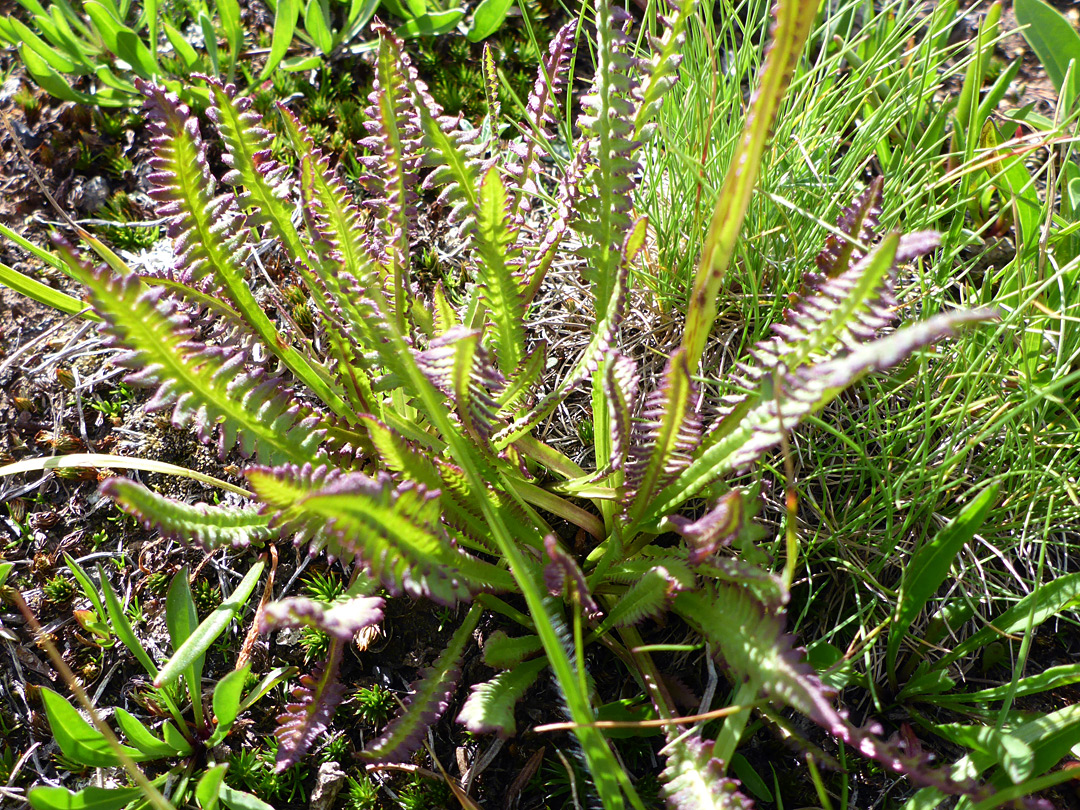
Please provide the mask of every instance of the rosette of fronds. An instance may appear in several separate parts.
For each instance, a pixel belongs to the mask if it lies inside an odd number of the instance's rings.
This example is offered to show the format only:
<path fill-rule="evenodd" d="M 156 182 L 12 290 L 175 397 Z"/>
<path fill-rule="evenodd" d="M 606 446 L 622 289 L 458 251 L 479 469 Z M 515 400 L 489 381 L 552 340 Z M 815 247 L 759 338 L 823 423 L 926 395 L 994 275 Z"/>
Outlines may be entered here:
<path fill-rule="evenodd" d="M 379 29 L 378 79 L 368 124 L 374 220 L 366 227 L 357 203 L 296 117 L 279 110 L 297 159 L 294 172 L 271 158 L 268 128 L 235 88 L 208 83 L 225 172 L 215 178 L 198 121 L 174 95 L 144 84 L 155 129 L 154 194 L 175 238 L 176 265 L 167 278 L 137 277 L 107 250 L 101 269 L 62 249 L 133 379 L 155 389 L 151 403 L 226 453 L 235 446 L 255 460 L 244 472 L 250 491 L 227 485 L 249 502 L 219 510 L 171 501 L 131 481 L 110 482 L 106 490 L 126 510 L 167 537 L 183 536 L 210 547 L 289 541 L 367 570 L 387 591 L 455 605 L 481 595 L 437 662 L 420 673 L 406 708 L 367 753 L 378 760 L 407 760 L 455 698 L 464 651 L 485 604 L 497 604 L 529 634 L 500 659 L 508 670 L 473 688 L 458 719 L 470 730 L 512 734 L 515 704 L 547 669 L 555 679 L 600 801 L 608 809 L 638 802 L 597 720 L 586 647 L 607 640 L 648 687 L 657 715 L 669 722 L 668 796 L 676 807 L 747 807 L 715 745 L 679 732 L 661 674 L 637 635 L 637 625 L 673 611 L 708 638 L 734 679 L 750 679 L 770 700 L 804 713 L 884 766 L 936 785 L 924 762 L 846 722 L 784 631 L 785 582 L 760 564 L 733 555 L 755 541 L 752 507 L 724 479 L 772 451 L 786 434 L 866 374 L 884 369 L 990 312 L 952 313 L 893 330 L 896 267 L 935 248 L 936 236 L 886 234 L 873 246 L 881 183 L 874 183 L 846 212 L 773 338 L 759 343 L 731 380 L 701 382 L 701 358 L 772 124 L 817 12 L 816 2 L 782 2 L 745 132 L 737 143 L 691 293 L 685 334 L 659 380 L 644 380 L 633 360 L 618 350 L 632 268 L 647 241 L 648 222 L 632 213 L 639 152 L 657 104 L 674 81 L 690 1 L 659 26 L 649 55 L 633 53 L 624 11 L 596 0 L 596 68 L 569 161 L 537 175 L 544 137 L 573 129 L 557 119 L 557 98 L 567 87 L 574 28 L 559 31 L 529 100 L 523 148 L 500 152 L 497 124 L 468 130 L 435 106 L 390 31 Z M 353 633 L 377 620 L 382 605 L 355 593 L 345 605 L 292 600 L 266 608 L 263 629 L 305 624 L 330 634 L 328 659 L 301 680 L 279 724 L 279 768 L 295 763 L 327 728 L 341 696 L 340 664 Z M 530 325 L 532 304 L 555 261 L 573 266 L 588 280 L 596 314 L 587 345 L 556 379 Z M 416 187 L 436 190 L 461 226 L 459 255 L 470 282 L 458 307 L 440 286 L 422 290 L 413 276 Z M 541 440 L 539 428 L 576 389 L 590 382 L 596 465 L 588 471 Z M 259 273 L 256 243 L 295 279 L 303 300 L 313 303 L 312 330 L 297 329 L 280 292 Z M 550 227 L 537 232 L 520 217 L 525 198 L 550 199 Z M 493 593 L 517 595 L 525 610 L 492 600 Z M 719 384 L 730 396 L 714 403 L 702 394 Z M 710 502 L 703 514 L 682 514 L 699 498 Z M 567 244 L 571 225 L 582 233 L 582 245 Z"/>

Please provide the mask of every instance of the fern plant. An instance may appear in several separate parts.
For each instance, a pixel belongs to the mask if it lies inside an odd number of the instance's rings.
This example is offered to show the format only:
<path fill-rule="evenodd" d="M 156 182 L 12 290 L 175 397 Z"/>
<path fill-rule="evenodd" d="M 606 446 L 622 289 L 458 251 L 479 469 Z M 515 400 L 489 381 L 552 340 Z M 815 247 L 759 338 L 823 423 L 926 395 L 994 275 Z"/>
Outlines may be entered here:
<path fill-rule="evenodd" d="M 376 22 L 380 45 L 368 118 L 366 200 L 353 198 L 295 116 L 279 109 L 299 166 L 294 173 L 272 159 L 268 129 L 235 88 L 206 80 L 226 172 L 213 176 L 200 123 L 177 97 L 141 82 L 156 127 L 154 193 L 175 244 L 176 262 L 167 274 L 140 277 L 99 246 L 105 265 L 95 267 L 64 243 L 58 248 L 71 273 L 81 280 L 132 381 L 155 388 L 151 404 L 226 453 L 235 447 L 248 456 L 246 506 L 212 507 L 175 502 L 122 477 L 106 480 L 103 491 L 149 528 L 211 548 L 238 548 L 284 540 L 363 566 L 389 593 L 472 605 L 441 657 L 421 675 L 404 710 L 364 752 L 372 760 L 406 760 L 419 746 L 426 728 L 446 710 L 458 686 L 461 658 L 485 608 L 523 624 L 524 636 L 492 638 L 483 654 L 501 673 L 473 688 L 457 720 L 474 732 L 514 733 L 514 704 L 546 669 L 552 671 L 599 799 L 609 809 L 642 804 L 595 719 L 598 697 L 586 667 L 588 646 L 602 641 L 624 662 L 667 726 L 665 793 L 675 807 L 749 807 L 726 770 L 747 714 L 733 713 L 714 742 L 677 716 L 658 665 L 642 647 L 637 623 L 670 611 L 701 632 L 737 684 L 740 702 L 792 707 L 885 766 L 952 793 L 978 790 L 939 776 L 915 753 L 849 723 L 783 630 L 790 580 L 754 563 L 753 499 L 725 481 L 778 446 L 787 432 L 866 374 L 889 367 L 967 323 L 994 318 L 991 311 L 957 312 L 892 330 L 896 268 L 935 249 L 936 234 L 875 234 L 882 183 L 874 181 L 843 215 L 777 332 L 722 382 L 702 359 L 772 125 L 815 18 L 817 2 L 782 0 L 749 117 L 706 237 L 681 339 L 659 380 L 645 379 L 620 340 L 633 264 L 647 245 L 647 222 L 633 213 L 638 155 L 662 95 L 677 81 L 678 54 L 693 2 L 673 6 L 646 59 L 636 57 L 626 32 L 627 14 L 607 0 L 595 0 L 596 69 L 568 160 L 550 152 L 569 75 L 576 26 L 560 29 L 536 80 L 518 142 L 500 146 L 495 103 L 486 126 L 468 129 L 440 113 L 392 31 Z M 314 599 L 297 597 L 265 609 L 260 629 L 304 625 L 328 634 L 326 658 L 302 680 L 278 728 L 277 766 L 288 769 L 310 750 L 346 693 L 338 677 L 344 649 L 361 626 L 347 609 Z M 577 266 L 591 289 L 595 316 L 587 346 L 558 379 L 549 374 L 548 348 L 530 329 L 530 312 L 554 265 Z M 429 189 L 450 213 L 471 280 L 463 306 L 454 306 L 442 287 L 417 284 L 419 203 Z M 251 289 L 257 244 L 268 239 L 296 276 L 312 313 L 313 332 L 271 320 Z M 536 437 L 537 428 L 576 390 L 591 392 L 595 466 L 587 470 Z M 527 215 L 542 203 L 553 213 L 545 230 L 527 227 Z M 557 527 L 568 526 L 589 542 L 574 554 Z M 512 609 L 499 594 L 519 594 L 531 615 Z M 494 94 L 495 66 L 489 57 L 484 67 Z M 727 395 L 716 401 L 706 393 L 720 383 Z M 360 207 L 375 211 L 366 226 Z"/>

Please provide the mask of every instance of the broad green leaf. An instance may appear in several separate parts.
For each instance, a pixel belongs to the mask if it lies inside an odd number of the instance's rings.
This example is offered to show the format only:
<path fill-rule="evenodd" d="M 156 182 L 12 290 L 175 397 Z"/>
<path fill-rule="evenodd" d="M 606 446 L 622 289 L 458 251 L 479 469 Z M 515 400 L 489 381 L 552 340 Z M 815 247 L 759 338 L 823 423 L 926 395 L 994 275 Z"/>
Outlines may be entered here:
<path fill-rule="evenodd" d="M 239 712 L 244 684 L 250 669 L 250 663 L 239 669 L 233 670 L 223 677 L 214 688 L 212 701 L 214 713 L 215 729 L 207 744 L 210 748 L 217 745 L 230 731 Z"/>
<path fill-rule="evenodd" d="M 978 631 L 940 659 L 937 666 L 944 667 L 1002 637 L 1026 632 L 1030 615 L 1033 627 L 1037 627 L 1049 618 L 1070 607 L 1080 603 L 1080 571 L 1059 577 L 1039 586 L 1037 590 L 1022 599 L 1000 615 L 990 621 L 990 625 Z"/>
<path fill-rule="evenodd" d="M 954 724 L 932 726 L 934 731 L 955 744 L 992 756 L 1003 768 L 1013 783 L 1020 783 L 1032 775 L 1033 752 L 1029 744 L 1012 734 L 987 726 L 971 726 Z"/>
<path fill-rule="evenodd" d="M 890 673 L 894 672 L 896 658 L 902 639 L 929 599 L 944 582 L 957 555 L 981 527 L 996 501 L 999 488 L 995 485 L 984 490 L 962 509 L 960 513 L 929 542 L 922 546 L 905 568 L 897 606 L 889 632 L 887 647 L 887 668 Z"/>
<path fill-rule="evenodd" d="M 195 797 L 202 810 L 217 810 L 225 773 L 228 768 L 228 763 L 221 763 L 206 771 L 200 779 L 195 790 Z"/>
<path fill-rule="evenodd" d="M 188 743 L 183 747 L 176 747 L 155 736 L 140 720 L 118 706 L 114 711 L 114 718 L 130 744 L 149 757 L 154 758 L 161 758 L 188 754 L 192 747 Z"/>
<path fill-rule="evenodd" d="M 501 27 L 514 0 L 481 0 L 474 13 L 472 24 L 468 32 L 468 39 L 473 42 L 479 42 L 494 33 Z"/>
<path fill-rule="evenodd" d="M 85 13 L 92 19 L 108 49 L 128 63 L 136 74 L 145 79 L 149 79 L 159 73 L 155 55 L 146 45 L 135 31 L 125 25 L 116 15 L 116 10 L 107 6 L 102 0 L 86 0 L 83 5 Z"/>
<path fill-rule="evenodd" d="M 174 575 L 166 596 L 166 620 L 174 653 L 179 650 L 195 630 L 199 622 L 188 579 L 188 570 L 185 565 Z M 202 679 L 204 656 L 194 656 L 184 669 L 189 695 L 193 703 L 198 700 L 201 705 Z"/>
<path fill-rule="evenodd" d="M 194 49 L 187 41 L 185 37 L 172 25 L 166 20 L 162 20 L 161 24 L 168 40 L 173 47 L 176 54 L 180 57 L 185 68 L 190 69 L 198 62 L 198 55 Z"/>
<path fill-rule="evenodd" d="M 37 787 L 30 790 L 27 795 L 27 799 L 33 810 L 118 810 L 139 799 L 144 794 L 139 787 L 113 788 L 102 788 L 91 786 L 76 793 L 62 787 Z"/>
<path fill-rule="evenodd" d="M 226 39 L 229 44 L 231 58 L 235 60 L 243 48 L 244 30 L 241 21 L 241 9 L 237 0 L 217 0 L 217 7 L 223 31 Z"/>
<path fill-rule="evenodd" d="M 1017 682 L 1014 697 L 1022 697 L 1047 691 L 1080 682 L 1080 664 L 1065 664 L 1050 668 L 1040 673 L 1022 678 Z M 1012 690 L 1012 684 L 1005 684 L 1000 686 L 968 693 L 955 693 L 935 695 L 929 701 L 938 704 L 973 703 L 983 705 L 992 701 L 1002 700 L 1009 696 Z"/>
<path fill-rule="evenodd" d="M 1036 53 L 1059 94 L 1061 110 L 1066 114 L 1070 111 L 1080 86 L 1080 37 L 1071 22 L 1044 0 L 1015 0 L 1014 7 L 1017 22 L 1022 28 L 1021 33 Z M 1070 77 L 1068 87 L 1065 86 L 1067 73 Z"/>
<path fill-rule="evenodd" d="M 327 16 L 327 8 L 322 0 L 309 0 L 304 10 L 304 27 L 318 49 L 324 54 L 330 54 L 334 47 L 333 37 L 330 27 L 331 23 Z"/>
<path fill-rule="evenodd" d="M 23 65 L 36 83 L 50 94 L 58 99 L 92 105 L 96 104 L 96 99 L 84 93 L 74 90 L 61 73 L 57 71 L 44 59 L 24 43 L 20 43 L 18 49 Z"/>
<path fill-rule="evenodd" d="M 127 616 L 119 599 L 100 564 L 97 568 L 99 581 L 101 585 L 103 600 L 109 617 L 111 629 L 121 641 L 136 658 L 151 677 L 157 677 L 158 669 L 133 631 Z"/>
<path fill-rule="evenodd" d="M 243 791 L 234 790 L 222 782 L 219 791 L 219 799 L 231 810 L 275 810 L 275 808 L 252 795 Z"/>
<path fill-rule="evenodd" d="M 155 678 L 154 685 L 159 688 L 171 684 L 198 659 L 201 660 L 211 645 L 233 620 L 238 612 L 246 603 L 252 594 L 265 565 L 265 557 L 260 557 L 226 601 L 217 607 L 190 635 Z"/>
<path fill-rule="evenodd" d="M 452 8 L 444 11 L 424 14 L 408 21 L 395 30 L 395 34 L 402 38 L 412 38 L 422 36 L 437 36 L 452 30 L 465 14 L 464 10 L 460 8 Z"/>
<path fill-rule="evenodd" d="M 51 689 L 43 687 L 41 693 L 51 731 L 62 753 L 71 760 L 92 767 L 116 767 L 120 765 L 120 760 L 103 734 L 93 727 L 62 697 Z M 144 754 L 133 747 L 121 746 L 122 750 L 133 760 L 141 761 L 149 758 Z"/>
<path fill-rule="evenodd" d="M 217 34 L 212 20 L 205 11 L 200 11 L 197 18 L 197 21 L 203 35 L 204 43 L 204 47 L 212 65 L 213 75 L 221 75 L 221 71 L 217 43 Z"/>

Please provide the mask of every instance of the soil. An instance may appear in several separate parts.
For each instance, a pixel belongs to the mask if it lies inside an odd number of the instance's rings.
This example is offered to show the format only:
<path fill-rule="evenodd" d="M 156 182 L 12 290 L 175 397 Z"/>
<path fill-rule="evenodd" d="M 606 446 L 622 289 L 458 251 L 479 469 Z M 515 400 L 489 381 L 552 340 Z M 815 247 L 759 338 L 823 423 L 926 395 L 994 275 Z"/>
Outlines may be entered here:
<path fill-rule="evenodd" d="M 63 571 L 65 552 L 86 565 L 105 564 L 120 592 L 139 600 L 147 646 L 167 649 L 160 573 L 170 576 L 184 566 L 198 573 L 192 588 L 205 590 L 209 607 L 236 584 L 237 577 L 203 552 L 152 536 L 97 494 L 100 481 L 117 471 L 91 470 L 73 474 L 35 473 L 0 480 L 0 498 L 8 507 L 0 519 L 1 559 L 19 564 L 13 581 L 70 664 L 102 705 L 123 705 L 145 687 L 131 664 L 92 645 L 72 616 L 72 599 L 49 599 L 44 585 Z M 123 388 L 104 341 L 78 319 L 65 317 L 0 285 L 0 462 L 82 451 L 146 457 L 191 467 L 242 485 L 235 457 L 222 460 L 185 430 L 145 411 L 146 395 Z M 130 193 L 143 219 L 154 217 L 145 192 L 147 136 L 139 120 L 106 138 L 95 118 L 74 104 L 58 104 L 39 92 L 34 113 L 17 107 L 12 98 L 24 82 L 8 54 L 0 62 L 8 79 L 0 90 L 0 106 L 9 125 L 0 132 L 0 220 L 36 244 L 46 245 L 56 217 L 14 141 L 20 140 L 44 186 L 65 209 L 87 214 L 98 180 Z M 433 752 L 453 777 L 495 748 L 496 754 L 476 782 L 472 796 L 485 808 L 569 807 L 573 780 L 581 777 L 571 751 L 565 750 L 563 773 L 552 769 L 560 739 L 525 732 L 504 745 L 490 738 L 470 738 L 451 722 L 471 685 L 492 677 L 475 646 L 466 658 L 455 703 L 432 734 Z M 40 778 L 60 779 L 50 734 L 34 690 L 42 685 L 65 691 L 43 651 L 34 645 L 25 620 L 5 604 L 0 613 L 0 770 L 5 756 L 23 759 L 0 797 L 0 807 Z M 403 695 L 423 668 L 435 662 L 459 618 L 425 602 L 390 601 L 383 637 L 347 656 L 342 679 L 352 689 L 379 684 Z M 770 726 L 760 728 L 741 750 L 757 772 L 799 774 L 785 790 L 786 803 L 818 801 L 797 749 Z M 1001 58 L 1023 60 L 1015 102 L 1051 115 L 1055 94 L 1038 62 L 1017 35 L 1001 43 Z M 519 706 L 518 728 L 562 720 L 559 695 L 550 680 L 542 680 Z M 81 291 L 71 281 L 5 240 L 0 241 L 0 261 L 79 298 Z M 606 701 L 635 697 L 637 689 L 598 651 L 589 666 Z M 213 501 L 217 491 L 190 480 L 144 473 L 136 476 L 169 495 L 189 501 Z M 256 745 L 275 725 L 269 700 L 255 708 L 228 744 L 236 750 Z M 310 560 L 302 550 L 281 549 L 277 583 L 289 583 L 294 594 L 301 575 L 338 570 Z M 270 659 L 311 670 L 300 644 L 278 639 L 255 648 L 256 666 Z M 887 781 L 881 774 L 855 778 L 851 806 L 874 806 Z M 653 737 L 625 750 L 638 756 L 635 771 L 655 780 L 659 767 Z M 86 157 L 118 143 L 133 166 L 115 174 Z M 334 727 L 347 738 L 349 751 L 360 750 L 377 729 L 342 718 Z M 642 630 L 653 641 L 685 641 L 684 628 L 655 625 Z M 670 683 L 691 712 L 705 683 Z M 224 674 L 233 664 L 217 652 L 208 660 L 207 677 Z M 505 626 L 488 617 L 475 634 L 480 642 Z M 1035 663 L 1077 652 L 1035 647 Z M 1063 788 L 1055 796 L 1061 807 L 1080 806 L 1080 797 Z M 273 799 L 278 810 L 307 804 L 298 795 Z M 1080 691 L 1069 687 L 1053 694 L 1054 701 L 1076 702 Z M 822 733 L 800 726 L 798 730 L 832 751 Z M 680 659 L 671 655 L 662 671 L 681 671 Z M 397 775 L 387 786 L 400 791 L 405 778 Z M 1071 2 L 1058 2 L 1063 11 L 1077 15 Z M 308 766 L 307 787 L 314 783 L 315 764 Z M 563 792 L 543 796 L 540 784 Z M 1007 1 L 1005 25 L 1015 19 Z"/>

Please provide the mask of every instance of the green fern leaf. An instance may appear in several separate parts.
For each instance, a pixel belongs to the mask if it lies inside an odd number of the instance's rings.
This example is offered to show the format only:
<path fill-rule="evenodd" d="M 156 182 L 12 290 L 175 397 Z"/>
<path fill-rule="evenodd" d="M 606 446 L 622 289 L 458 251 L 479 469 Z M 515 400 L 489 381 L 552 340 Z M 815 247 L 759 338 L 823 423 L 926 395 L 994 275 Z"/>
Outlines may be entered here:
<path fill-rule="evenodd" d="M 358 555 L 389 591 L 427 597 L 447 604 L 465 599 L 478 590 L 513 590 L 513 578 L 504 570 L 453 548 L 439 524 L 442 510 L 437 495 L 409 482 L 396 487 L 385 473 L 374 479 L 359 473 L 343 474 L 336 470 L 286 467 L 277 469 L 255 468 L 245 471 L 252 488 L 273 514 L 272 525 L 298 532 L 299 538 L 314 538 L 317 543 L 325 543 L 330 554 L 348 559 Z"/>
<path fill-rule="evenodd" d="M 514 269 L 520 260 L 508 247 L 515 242 L 515 233 L 508 223 L 509 211 L 509 200 L 497 169 L 493 166 L 484 177 L 479 190 L 479 207 L 477 219 L 478 240 L 477 245 L 481 260 L 480 273 L 481 297 L 486 304 L 494 326 L 494 353 L 500 369 L 507 374 L 517 368 L 525 354 L 525 331 L 526 309 L 521 282 Z"/>
<path fill-rule="evenodd" d="M 505 740 L 517 733 L 514 712 L 516 704 L 547 666 L 547 659 L 541 658 L 519 664 L 513 669 L 500 673 L 489 681 L 474 685 L 456 720 L 472 734 L 496 733 Z"/>
<path fill-rule="evenodd" d="M 434 665 L 424 670 L 421 678 L 414 685 L 405 707 L 380 738 L 369 745 L 362 754 L 367 759 L 382 762 L 406 761 L 422 743 L 424 733 L 446 710 L 455 691 L 460 674 L 460 662 L 465 649 L 478 623 L 482 610 L 477 606 L 473 606 Z"/>
<path fill-rule="evenodd" d="M 253 544 L 260 544 L 278 535 L 269 526 L 269 517 L 259 513 L 257 507 L 244 508 L 214 507 L 201 503 L 192 505 L 158 495 L 141 485 L 124 478 L 110 477 L 102 484 L 101 493 L 113 499 L 123 511 L 139 520 L 146 528 L 157 531 L 166 538 L 188 542 L 194 541 L 208 551 L 224 547 L 243 548 Z"/>
<path fill-rule="evenodd" d="M 198 342 L 186 316 L 157 289 L 146 289 L 134 275 L 120 279 L 104 268 L 98 273 L 80 263 L 68 247 L 60 246 L 62 256 L 90 290 L 93 305 L 118 345 L 128 350 L 113 362 L 138 371 L 128 379 L 137 384 L 159 386 L 147 410 L 173 406 L 173 422 L 180 425 L 194 419 L 200 439 L 208 441 L 216 427 L 222 456 L 239 441 L 243 453 L 258 453 L 262 460 L 304 462 L 314 460 L 326 425 L 326 418 L 300 407 L 281 381 L 254 367 L 249 368 L 244 351 L 208 346 Z"/>

